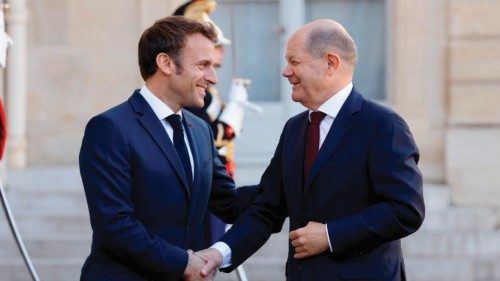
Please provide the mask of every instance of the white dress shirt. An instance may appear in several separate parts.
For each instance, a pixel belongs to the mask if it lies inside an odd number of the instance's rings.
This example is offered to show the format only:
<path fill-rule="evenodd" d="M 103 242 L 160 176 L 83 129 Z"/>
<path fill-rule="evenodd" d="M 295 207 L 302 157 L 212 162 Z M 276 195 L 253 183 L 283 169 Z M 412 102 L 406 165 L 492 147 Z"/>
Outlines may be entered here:
<path fill-rule="evenodd" d="M 348 85 L 321 105 L 317 110 L 326 114 L 322 121 L 320 123 L 320 132 L 319 149 L 320 149 L 332 125 L 334 120 L 339 112 L 342 106 L 352 90 L 353 86 L 351 82 Z M 328 229 L 327 224 L 325 224 L 326 232 L 330 251 L 333 251 L 330 238 L 328 233 Z M 309 121 L 310 119 L 310 115 L 313 111 L 309 110 Z"/>
<path fill-rule="evenodd" d="M 319 149 L 320 149 L 332 125 L 334 120 L 338 114 L 342 106 L 345 102 L 353 88 L 353 84 L 349 82 L 349 84 L 333 96 L 320 106 L 317 110 L 326 114 L 322 121 L 320 123 L 320 136 Z M 231 249 L 226 243 L 222 242 L 217 242 L 210 248 L 215 248 L 222 254 L 223 258 L 220 268 L 227 267 L 231 265 Z M 330 251 L 334 251 L 333 250 L 328 232 L 327 224 L 325 224 L 326 232 Z M 310 115 L 313 111 L 309 109 L 309 121 L 310 119 Z"/>
<path fill-rule="evenodd" d="M 140 93 L 145 99 L 157 117 L 160 121 L 167 133 L 173 145 L 173 129 L 170 124 L 164 119 L 174 113 L 173 110 L 171 109 L 147 88 L 146 85 L 143 85 L 140 90 Z M 193 179 L 194 179 L 194 163 L 192 154 L 187 134 L 184 129 L 183 133 L 185 142 L 187 147 L 190 160 L 191 167 Z M 178 111 L 180 112 L 175 113 L 181 116 L 181 121 L 183 117 L 182 115 L 182 111 Z"/>

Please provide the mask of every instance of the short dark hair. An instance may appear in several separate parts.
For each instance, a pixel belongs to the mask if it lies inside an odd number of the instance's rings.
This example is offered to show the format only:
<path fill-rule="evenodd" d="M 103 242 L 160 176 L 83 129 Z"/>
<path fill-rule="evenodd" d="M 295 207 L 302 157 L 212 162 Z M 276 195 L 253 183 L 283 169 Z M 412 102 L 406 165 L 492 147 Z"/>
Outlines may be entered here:
<path fill-rule="evenodd" d="M 306 42 L 306 49 L 308 53 L 318 58 L 330 51 L 335 51 L 342 59 L 352 66 L 356 65 L 357 56 L 357 52 L 355 43 L 351 36 L 346 32 L 337 28 L 323 28 L 319 27 L 311 31 Z"/>
<path fill-rule="evenodd" d="M 217 33 L 213 26 L 209 23 L 203 23 L 180 16 L 171 16 L 158 20 L 150 27 L 143 32 L 139 41 L 138 48 L 138 57 L 141 76 L 145 80 L 152 76 L 157 71 L 156 58 L 159 53 L 166 53 L 174 62 L 180 71 L 182 71 L 182 65 L 180 57 L 182 48 L 185 46 L 187 36 L 195 34 L 201 34 L 213 42 L 217 42 Z"/>

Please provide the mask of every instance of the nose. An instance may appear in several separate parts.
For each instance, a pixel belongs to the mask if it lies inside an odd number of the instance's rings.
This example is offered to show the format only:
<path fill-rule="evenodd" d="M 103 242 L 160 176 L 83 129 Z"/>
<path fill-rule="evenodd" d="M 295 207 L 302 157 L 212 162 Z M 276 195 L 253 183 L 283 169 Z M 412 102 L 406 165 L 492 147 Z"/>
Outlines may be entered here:
<path fill-rule="evenodd" d="M 216 73 L 214 67 L 209 67 L 205 76 L 206 80 L 211 84 L 217 84 L 217 82 L 218 82 Z"/>
<path fill-rule="evenodd" d="M 283 70 L 282 72 L 282 76 L 287 77 L 288 77 L 292 76 L 293 72 L 291 69 L 291 68 L 289 64 L 287 64 Z"/>

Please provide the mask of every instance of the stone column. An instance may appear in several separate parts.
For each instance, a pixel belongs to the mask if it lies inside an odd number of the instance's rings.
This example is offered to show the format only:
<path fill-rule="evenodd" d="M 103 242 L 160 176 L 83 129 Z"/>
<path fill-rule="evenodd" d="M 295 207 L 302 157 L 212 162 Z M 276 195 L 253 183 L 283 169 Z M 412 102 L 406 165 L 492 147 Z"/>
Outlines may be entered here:
<path fill-rule="evenodd" d="M 14 168 L 24 168 L 27 163 L 26 113 L 26 33 L 27 11 L 25 0 L 10 1 L 10 15 L 8 18 L 8 25 L 9 33 L 14 43 L 9 50 L 7 61 L 8 62 L 7 71 L 7 102 L 7 116 L 9 132 L 8 151 L 9 165 Z"/>
<path fill-rule="evenodd" d="M 445 0 L 425 0 L 421 1 L 404 0 L 400 1 L 388 1 L 390 12 L 390 43 L 389 56 L 390 60 L 389 69 L 389 92 L 388 101 L 404 118 L 408 122 L 421 153 L 419 164 L 426 182 L 445 182 L 444 163 L 444 144 L 446 120 L 445 59 L 445 49 L 446 31 Z"/>
<path fill-rule="evenodd" d="M 282 31 L 280 40 L 281 52 L 281 71 L 286 64 L 285 58 L 286 44 L 288 39 L 293 32 L 305 23 L 305 0 L 280 0 L 279 15 L 280 13 L 280 24 Z M 287 108 L 286 115 L 291 116 L 304 109 L 301 105 L 296 103 L 291 100 L 291 87 L 289 83 L 286 79 L 280 79 L 280 93 L 281 101 Z"/>
<path fill-rule="evenodd" d="M 449 101 L 448 106 L 448 126 L 446 134 L 446 155 L 445 159 L 447 180 L 452 189 L 452 203 L 458 205 L 496 207 L 499 213 L 498 219 L 500 224 L 500 176 L 498 170 L 500 163 L 500 113 L 498 106 L 500 98 L 500 20 L 498 13 L 500 6 L 500 1 L 492 1 L 482 0 L 474 1 L 458 0 L 449 2 L 448 19 L 448 40 L 447 81 Z"/>

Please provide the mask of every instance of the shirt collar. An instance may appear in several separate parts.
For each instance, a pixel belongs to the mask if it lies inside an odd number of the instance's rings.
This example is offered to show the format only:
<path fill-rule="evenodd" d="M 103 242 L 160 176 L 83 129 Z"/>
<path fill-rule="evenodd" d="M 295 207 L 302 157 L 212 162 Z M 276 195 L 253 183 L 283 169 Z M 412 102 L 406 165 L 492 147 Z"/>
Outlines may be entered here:
<path fill-rule="evenodd" d="M 145 99 L 152 109 L 155 114 L 158 118 L 158 119 L 163 120 L 174 113 L 168 106 L 149 90 L 145 84 L 140 88 L 140 93 Z M 176 113 L 180 115 L 182 120 L 182 111 L 178 111 L 180 112 Z"/>
<path fill-rule="evenodd" d="M 348 85 L 338 92 L 331 97 L 318 108 L 317 111 L 320 111 L 333 118 L 335 118 L 339 112 L 342 106 L 348 97 L 351 92 L 353 88 L 353 86 L 352 82 L 348 84 Z M 311 112 L 314 112 L 311 110 L 309 110 L 309 117 Z"/>

